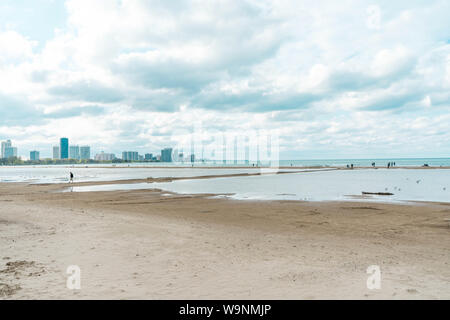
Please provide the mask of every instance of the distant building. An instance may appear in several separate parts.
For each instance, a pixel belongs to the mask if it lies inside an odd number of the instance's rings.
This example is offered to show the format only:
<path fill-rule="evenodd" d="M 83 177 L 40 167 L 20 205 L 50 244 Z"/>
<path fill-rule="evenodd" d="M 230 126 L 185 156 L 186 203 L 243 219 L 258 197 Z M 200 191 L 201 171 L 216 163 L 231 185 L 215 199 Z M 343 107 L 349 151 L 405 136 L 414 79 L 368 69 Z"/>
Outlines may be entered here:
<path fill-rule="evenodd" d="M 38 151 L 31 151 L 30 154 L 30 160 L 35 161 L 41 160 L 40 159 L 40 152 Z"/>
<path fill-rule="evenodd" d="M 164 162 L 172 162 L 172 157 L 173 149 L 171 148 L 166 148 L 162 150 L 161 151 L 161 161 Z"/>
<path fill-rule="evenodd" d="M 7 141 L 2 141 L 1 144 L 1 150 L 0 157 L 2 158 L 6 158 L 6 148 L 12 147 L 12 145 L 11 140 L 5 140 Z"/>
<path fill-rule="evenodd" d="M 53 159 L 60 159 L 60 150 L 59 146 L 53 146 Z"/>
<path fill-rule="evenodd" d="M 67 138 L 61 138 L 60 141 L 60 159 L 68 159 L 69 157 L 69 139 Z"/>
<path fill-rule="evenodd" d="M 70 159 L 74 159 L 79 160 L 80 158 L 80 149 L 78 145 L 74 145 L 76 146 L 70 146 L 69 149 L 69 157 Z"/>
<path fill-rule="evenodd" d="M 80 157 L 82 160 L 86 160 L 90 159 L 90 146 L 81 146 L 80 149 Z"/>
<path fill-rule="evenodd" d="M 143 158 L 147 161 L 151 161 L 153 159 L 153 155 L 151 153 L 147 153 L 146 155 L 145 153 L 145 158 Z"/>
<path fill-rule="evenodd" d="M 17 157 L 17 148 L 12 146 L 12 144 L 11 140 L 6 140 L 1 143 L 1 155 L 0 153 L 1 158 L 8 158 Z"/>
<path fill-rule="evenodd" d="M 190 155 L 190 160 L 192 163 L 195 162 L 195 155 L 193 154 Z"/>
<path fill-rule="evenodd" d="M 10 158 L 17 157 L 17 148 L 15 147 L 6 147 L 5 150 L 4 158 Z"/>
<path fill-rule="evenodd" d="M 137 161 L 139 160 L 139 156 L 138 152 L 132 151 L 125 151 L 123 152 L 122 153 L 122 160 L 127 161 Z"/>
<path fill-rule="evenodd" d="M 103 150 L 100 154 L 96 154 L 95 159 L 95 160 L 100 161 L 111 161 L 115 159 L 115 155 L 111 153 L 105 153 Z"/>

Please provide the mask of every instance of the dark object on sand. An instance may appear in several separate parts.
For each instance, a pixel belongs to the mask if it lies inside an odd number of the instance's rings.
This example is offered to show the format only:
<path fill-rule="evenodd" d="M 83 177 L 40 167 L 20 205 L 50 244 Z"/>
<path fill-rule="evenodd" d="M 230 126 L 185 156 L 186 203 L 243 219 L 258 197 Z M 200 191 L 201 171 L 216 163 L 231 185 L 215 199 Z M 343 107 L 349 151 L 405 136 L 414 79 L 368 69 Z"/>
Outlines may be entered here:
<path fill-rule="evenodd" d="M 423 167 L 429 167 L 429 165 L 428 164 L 424 164 Z"/>
<path fill-rule="evenodd" d="M 363 195 L 378 195 L 387 196 L 394 195 L 393 193 L 385 192 L 362 192 Z"/>

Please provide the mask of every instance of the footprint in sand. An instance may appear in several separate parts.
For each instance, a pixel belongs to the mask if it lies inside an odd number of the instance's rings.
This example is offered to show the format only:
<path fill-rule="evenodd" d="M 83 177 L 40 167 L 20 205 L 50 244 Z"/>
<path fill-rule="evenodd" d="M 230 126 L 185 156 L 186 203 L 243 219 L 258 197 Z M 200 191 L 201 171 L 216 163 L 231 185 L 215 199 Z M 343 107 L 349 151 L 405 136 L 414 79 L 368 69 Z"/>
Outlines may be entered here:
<path fill-rule="evenodd" d="M 13 295 L 18 291 L 22 288 L 21 287 L 17 285 L 9 285 L 5 283 L 0 283 L 0 297 L 8 297 Z"/>

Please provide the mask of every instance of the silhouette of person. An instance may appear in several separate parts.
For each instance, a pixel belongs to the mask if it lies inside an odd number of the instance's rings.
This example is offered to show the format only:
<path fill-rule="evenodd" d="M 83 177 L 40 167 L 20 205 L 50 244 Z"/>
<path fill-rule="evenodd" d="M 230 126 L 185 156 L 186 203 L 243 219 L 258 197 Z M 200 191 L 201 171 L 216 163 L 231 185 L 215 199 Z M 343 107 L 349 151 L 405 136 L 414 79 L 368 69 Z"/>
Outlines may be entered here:
<path fill-rule="evenodd" d="M 70 179 L 69 183 L 73 183 L 73 180 L 74 176 L 72 172 L 70 172 Z"/>

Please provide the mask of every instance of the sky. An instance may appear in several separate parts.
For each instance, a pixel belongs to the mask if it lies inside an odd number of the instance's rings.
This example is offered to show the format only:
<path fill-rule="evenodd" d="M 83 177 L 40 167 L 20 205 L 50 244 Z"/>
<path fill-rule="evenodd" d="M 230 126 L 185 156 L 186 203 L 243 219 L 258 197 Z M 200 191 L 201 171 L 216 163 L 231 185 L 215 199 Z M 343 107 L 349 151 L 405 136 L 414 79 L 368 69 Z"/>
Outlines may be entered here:
<path fill-rule="evenodd" d="M 90 145 L 94 154 L 102 150 L 120 155 L 123 150 L 157 153 L 161 148 L 174 145 L 188 133 L 201 131 L 205 139 L 218 134 L 237 135 L 252 132 L 268 132 L 278 137 L 281 159 L 432 157 L 450 157 L 450 0 L 413 1 L 305 1 L 258 1 L 70 0 L 0 0 L 0 140 L 11 139 L 22 157 L 27 158 L 30 150 L 39 150 L 42 157 L 49 157 L 60 137 L 68 137 L 71 144 Z"/>

